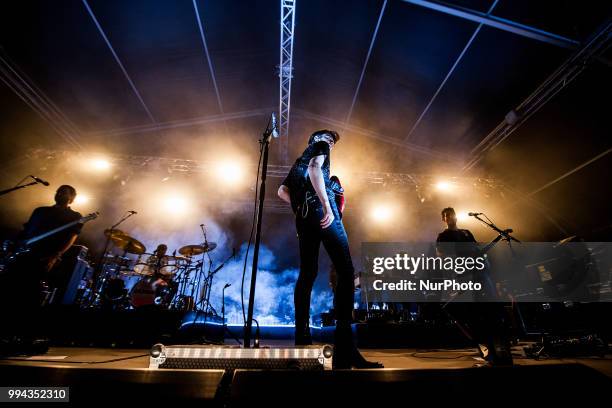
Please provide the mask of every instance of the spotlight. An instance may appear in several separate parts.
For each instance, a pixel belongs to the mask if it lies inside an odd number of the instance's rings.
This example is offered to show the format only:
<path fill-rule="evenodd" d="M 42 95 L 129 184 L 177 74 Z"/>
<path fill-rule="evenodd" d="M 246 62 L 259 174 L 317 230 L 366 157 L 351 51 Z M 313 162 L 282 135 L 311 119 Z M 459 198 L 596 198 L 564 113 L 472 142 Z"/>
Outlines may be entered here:
<path fill-rule="evenodd" d="M 379 204 L 374 206 L 372 210 L 371 215 L 374 220 L 378 222 L 386 222 L 390 220 L 393 214 L 393 210 L 390 206 L 383 204 Z"/>
<path fill-rule="evenodd" d="M 179 215 L 185 212 L 188 208 L 188 201 L 183 197 L 174 195 L 176 196 L 167 197 L 164 199 L 163 204 L 164 209 L 168 212 L 177 215 Z"/>
<path fill-rule="evenodd" d="M 229 183 L 235 184 L 241 181 L 243 177 L 243 171 L 242 167 L 234 161 L 226 161 L 218 164 L 218 173 L 221 179 Z"/>
<path fill-rule="evenodd" d="M 77 195 L 73 203 L 75 206 L 87 204 L 90 200 L 90 197 L 84 194 L 77 194 Z"/>
<path fill-rule="evenodd" d="M 451 191 L 455 187 L 451 183 L 443 181 L 440 181 L 436 183 L 435 186 L 438 191 L 447 192 Z"/>
<path fill-rule="evenodd" d="M 464 222 L 469 220 L 470 218 L 467 213 L 468 212 L 463 211 L 459 211 L 456 213 L 457 219 L 460 222 Z"/>
<path fill-rule="evenodd" d="M 89 160 L 89 164 L 91 168 L 92 169 L 96 171 L 106 171 L 110 169 L 111 167 L 111 163 L 107 159 L 101 158 L 93 158 Z"/>

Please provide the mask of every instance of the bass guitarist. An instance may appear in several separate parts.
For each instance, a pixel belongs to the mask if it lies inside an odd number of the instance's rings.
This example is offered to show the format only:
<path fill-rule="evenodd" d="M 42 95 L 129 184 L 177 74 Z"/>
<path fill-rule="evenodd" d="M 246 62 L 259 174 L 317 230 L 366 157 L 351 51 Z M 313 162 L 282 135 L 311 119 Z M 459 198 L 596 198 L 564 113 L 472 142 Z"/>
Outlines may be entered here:
<path fill-rule="evenodd" d="M 2 338 L 13 337 L 12 346 L 21 346 L 21 351 L 27 350 L 34 343 L 38 341 L 40 331 L 39 322 L 41 295 L 40 286 L 42 280 L 52 280 L 50 273 L 66 251 L 73 245 L 82 228 L 82 224 L 76 223 L 74 225 L 38 241 L 30 247 L 27 253 L 18 257 L 2 277 L 0 284 L 0 306 L 10 321 L 2 326 Z M 36 208 L 25 225 L 20 237 L 25 241 L 82 218 L 80 213 L 71 209 L 70 204 L 75 200 L 77 193 L 74 187 L 67 185 L 62 185 L 57 190 L 55 196 L 55 205 Z M 11 313 L 6 312 L 11 309 Z"/>

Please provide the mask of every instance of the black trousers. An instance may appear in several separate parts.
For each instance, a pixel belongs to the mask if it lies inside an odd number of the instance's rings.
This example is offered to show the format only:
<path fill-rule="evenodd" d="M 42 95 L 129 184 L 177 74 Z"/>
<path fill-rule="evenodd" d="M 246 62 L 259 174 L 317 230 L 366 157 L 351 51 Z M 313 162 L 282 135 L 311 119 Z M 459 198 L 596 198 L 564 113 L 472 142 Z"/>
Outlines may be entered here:
<path fill-rule="evenodd" d="M 0 278 L 0 309 L 3 314 L 3 322 L 0 328 L 0 335 L 34 336 L 41 333 L 40 308 L 41 297 L 40 282 L 45 275 L 44 265 L 36 255 L 25 255 L 10 265 L 8 269 Z"/>
<path fill-rule="evenodd" d="M 331 203 L 335 218 L 331 225 L 324 229 L 319 225 L 323 215 L 322 205 L 318 201 L 308 204 L 308 210 L 303 212 L 301 207 L 296 218 L 296 227 L 299 241 L 300 259 L 300 271 L 294 294 L 296 331 L 308 329 L 309 325 L 311 293 L 318 271 L 318 256 L 321 243 L 322 243 L 336 270 L 337 276 L 337 282 L 334 301 L 336 313 L 337 327 L 350 328 L 352 317 L 354 293 L 354 268 L 349 248 L 348 238 L 344 226 L 334 202 Z M 343 337 L 343 341 L 350 341 L 350 336 L 346 333 Z"/>

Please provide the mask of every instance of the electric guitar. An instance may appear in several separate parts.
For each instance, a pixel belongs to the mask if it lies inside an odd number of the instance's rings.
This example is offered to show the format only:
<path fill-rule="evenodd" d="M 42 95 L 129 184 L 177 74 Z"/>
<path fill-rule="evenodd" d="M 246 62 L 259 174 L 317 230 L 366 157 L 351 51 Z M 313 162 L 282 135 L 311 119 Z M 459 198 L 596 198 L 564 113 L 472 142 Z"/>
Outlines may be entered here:
<path fill-rule="evenodd" d="M 335 194 L 335 202 L 339 212 L 340 216 L 342 217 L 346 202 L 344 194 L 344 190 L 338 177 L 334 175 L 330 177 L 331 187 Z"/>
<path fill-rule="evenodd" d="M 32 245 L 50 236 L 70 228 L 78 224 L 84 224 L 87 222 L 97 218 L 99 216 L 99 212 L 94 212 L 76 220 L 68 223 L 39 235 L 20 242 L 16 245 L 11 256 L 7 259 L 10 261 L 30 251 L 32 247 Z"/>

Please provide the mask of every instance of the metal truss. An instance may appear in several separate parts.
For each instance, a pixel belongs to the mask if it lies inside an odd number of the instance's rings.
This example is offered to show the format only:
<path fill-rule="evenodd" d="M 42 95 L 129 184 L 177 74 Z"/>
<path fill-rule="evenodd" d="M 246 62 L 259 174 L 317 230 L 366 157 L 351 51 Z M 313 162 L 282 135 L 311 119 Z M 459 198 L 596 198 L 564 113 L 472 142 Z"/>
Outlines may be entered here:
<path fill-rule="evenodd" d="M 369 191 L 384 191 L 414 195 L 422 204 L 427 204 L 436 188 L 439 176 L 427 174 L 380 172 L 352 172 L 344 175 L 349 177 L 356 183 L 366 184 Z M 216 172 L 216 165 L 211 162 L 153 156 L 117 155 L 106 155 L 109 161 L 126 173 L 127 178 L 140 172 L 149 172 L 154 171 L 165 172 L 171 177 L 188 177 L 199 174 Z M 509 193 L 525 202 L 539 211 L 567 236 L 567 231 L 555 220 L 550 215 L 551 211 L 533 199 L 494 178 L 466 177 L 446 177 L 446 182 L 460 188 L 470 189 L 471 194 L 480 194 L 487 196 Z M 31 149 L 20 161 L 43 163 L 51 167 L 54 162 L 65 163 L 72 158 L 85 155 L 82 151 L 38 149 Z M 231 198 L 225 197 L 211 200 L 207 199 L 208 204 L 217 205 L 221 211 L 227 213 L 252 212 L 255 204 L 251 197 L 251 190 L 248 188 L 248 194 L 232 194 Z M 289 206 L 275 197 L 266 197 L 265 212 L 281 214 L 292 214 Z M 268 176 L 277 180 L 283 179 L 291 167 L 287 165 L 268 165 Z M 253 175 L 256 170 L 253 165 Z"/>
<path fill-rule="evenodd" d="M 576 48 L 580 45 L 578 41 L 516 22 L 498 17 L 489 14 L 466 8 L 439 2 L 434 2 L 426 0 L 402 0 L 404 2 L 419 6 L 478 23 L 504 31 L 509 32 L 525 37 L 566 48 Z"/>
<path fill-rule="evenodd" d="M 218 170 L 217 165 L 212 162 L 166 157 L 117 154 L 105 154 L 106 159 L 112 163 L 117 172 L 118 179 L 128 183 L 142 174 L 160 174 L 160 180 L 166 181 L 166 177 L 181 180 L 206 180 L 201 176 L 208 174 L 215 177 Z M 349 172 L 341 175 L 370 192 L 384 192 L 404 194 L 426 205 L 429 203 L 436 191 L 436 185 L 439 180 L 439 176 L 427 174 L 380 172 Z M 28 151 L 20 162 L 34 162 L 42 164 L 49 168 L 91 155 L 80 150 L 54 150 L 39 148 Z M 444 180 L 458 188 L 467 189 L 473 194 L 483 194 L 488 196 L 505 192 L 507 187 L 497 179 L 472 177 L 451 177 Z M 225 195 L 215 198 L 211 194 L 206 201 L 226 213 L 247 212 L 253 211 L 252 189 L 246 188 L 230 196 Z M 290 214 L 292 208 L 277 198 L 274 193 L 266 197 L 265 213 Z M 278 183 L 285 178 L 291 166 L 270 164 L 268 168 L 268 177 L 275 180 L 271 183 Z M 248 168 L 254 176 L 256 169 L 254 165 Z M 202 183 L 200 189 L 205 191 L 210 187 Z"/>
<path fill-rule="evenodd" d="M 143 171 L 149 172 L 153 169 L 166 172 L 170 175 L 185 176 L 206 173 L 214 173 L 218 170 L 215 163 L 205 161 L 154 156 L 116 154 L 106 154 L 107 159 L 116 167 L 132 173 Z M 439 176 L 424 174 L 365 171 L 350 171 L 345 175 L 357 182 L 395 191 L 413 191 L 417 189 L 423 189 L 430 185 L 434 186 L 439 179 Z M 86 154 L 81 151 L 38 149 L 33 149 L 26 154 L 30 160 L 64 162 L 71 157 L 81 157 Z M 500 181 L 492 178 L 472 177 L 451 177 L 444 180 L 450 183 L 467 187 L 472 187 L 496 189 L 503 187 Z M 279 165 L 269 164 L 267 177 L 278 179 L 285 178 L 291 167 L 290 165 Z M 256 170 L 253 165 L 252 170 L 254 175 Z"/>
<path fill-rule="evenodd" d="M 509 112 L 501 123 L 494 129 L 471 151 L 469 159 L 463 168 L 464 172 L 469 171 L 490 151 L 501 143 L 558 93 L 576 78 L 588 65 L 591 60 L 597 58 L 609 48 L 612 38 L 612 22 L 608 22 L 587 41 L 582 47 L 554 72 L 526 99 L 518 106 Z"/>
<path fill-rule="evenodd" d="M 291 84 L 293 68 L 292 62 L 293 54 L 294 33 L 295 19 L 295 10 L 296 0 L 281 0 L 280 48 L 279 83 L 279 93 L 280 97 L 279 108 L 279 143 L 281 163 L 288 164 L 288 142 L 290 117 Z"/>

